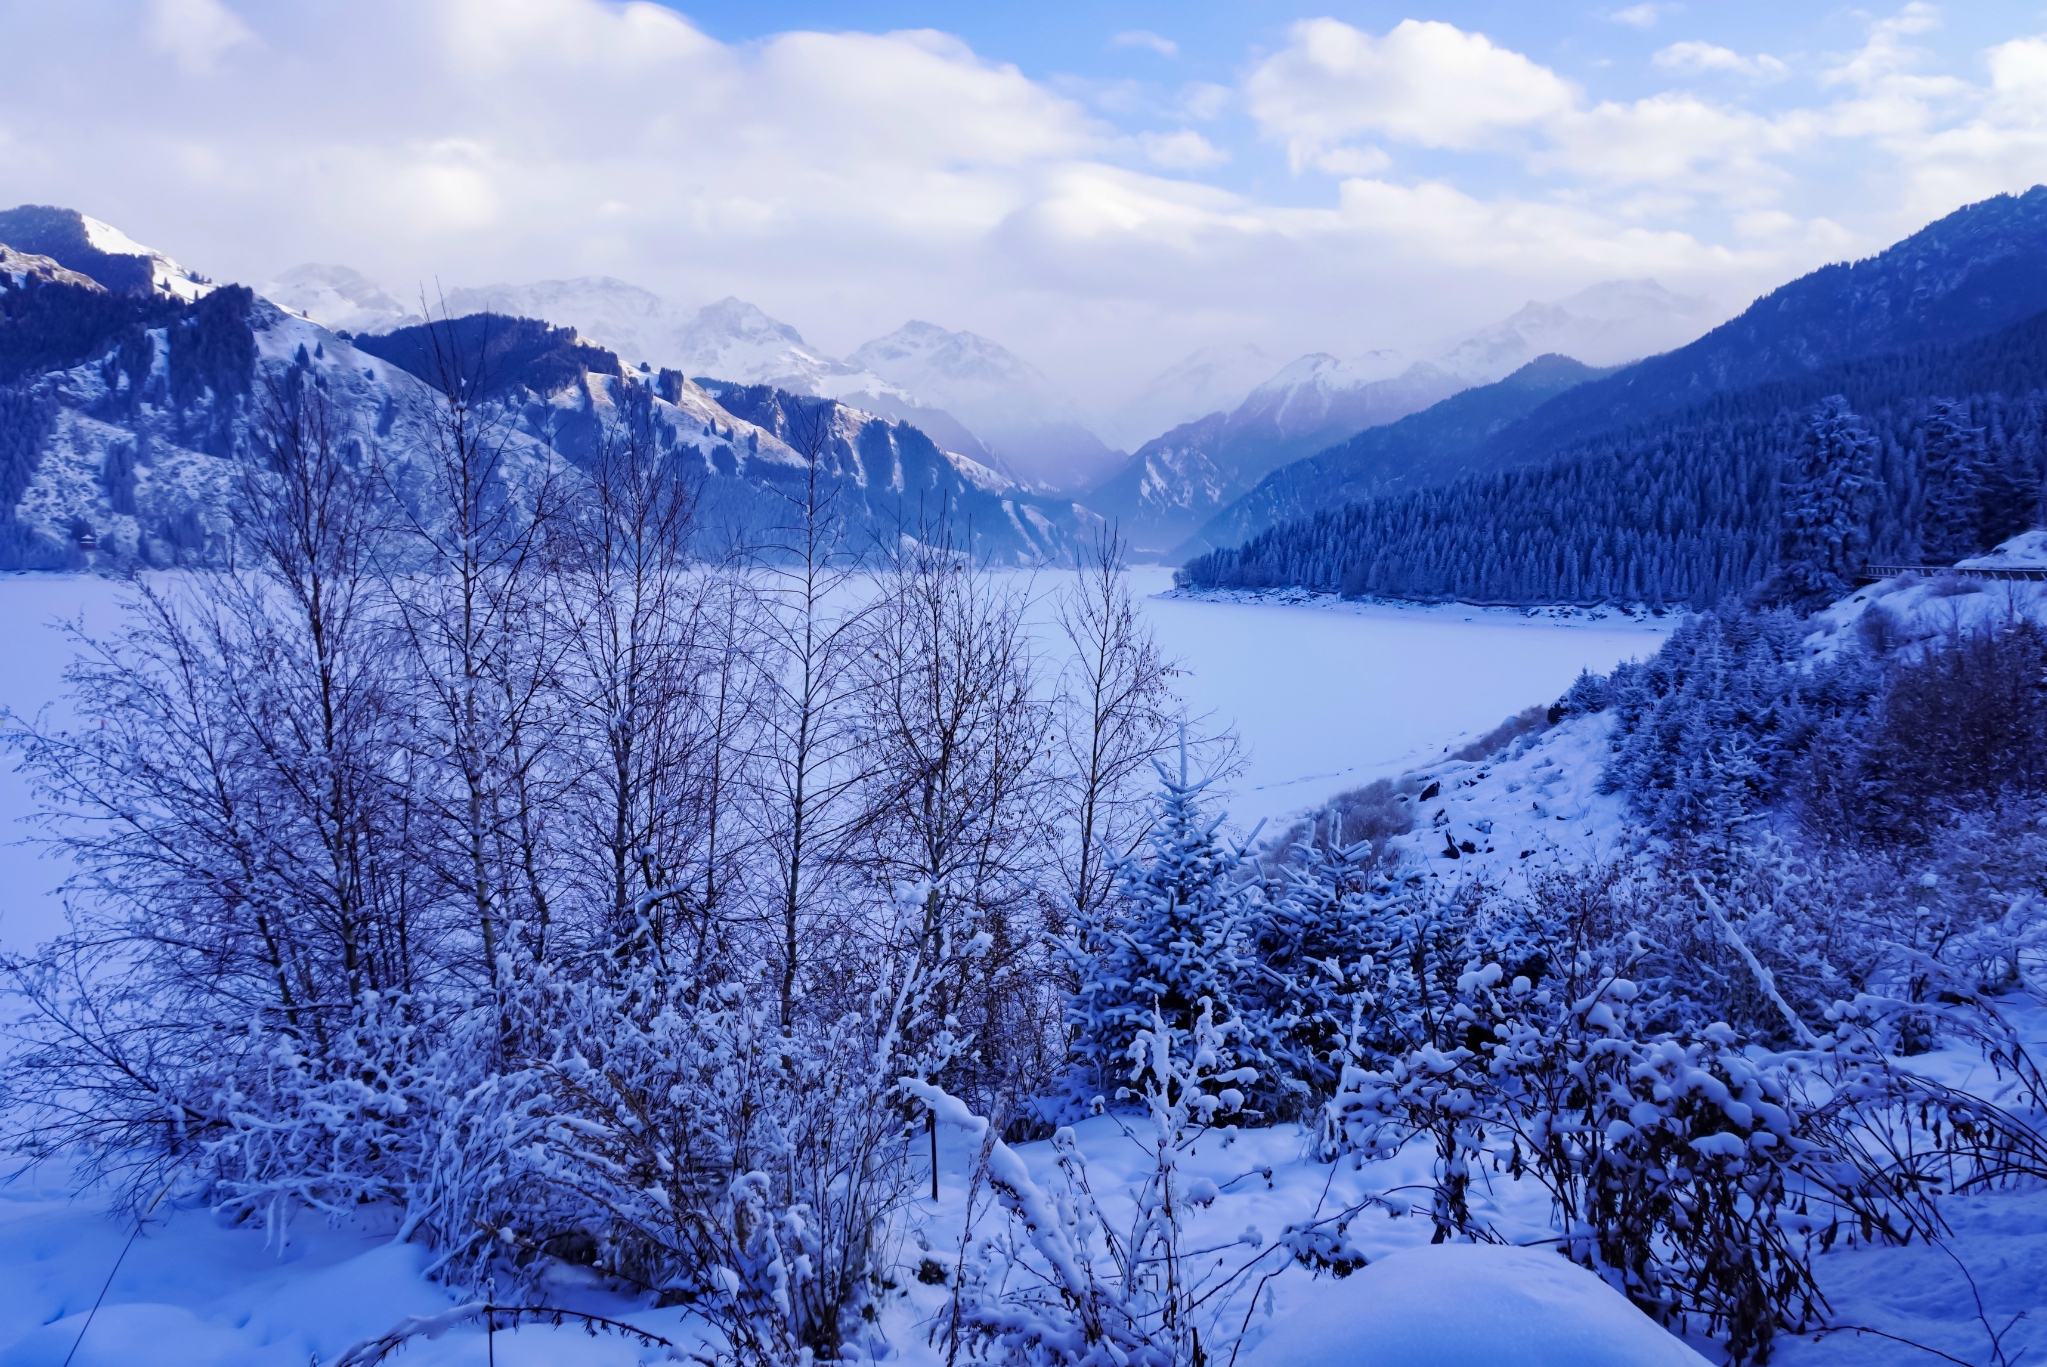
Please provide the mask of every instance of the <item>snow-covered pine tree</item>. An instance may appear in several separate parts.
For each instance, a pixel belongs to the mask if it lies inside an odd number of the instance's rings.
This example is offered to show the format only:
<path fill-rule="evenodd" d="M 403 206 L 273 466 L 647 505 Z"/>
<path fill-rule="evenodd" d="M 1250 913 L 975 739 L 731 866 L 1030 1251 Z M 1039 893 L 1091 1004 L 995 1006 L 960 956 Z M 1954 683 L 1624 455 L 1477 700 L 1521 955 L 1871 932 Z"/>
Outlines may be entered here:
<path fill-rule="evenodd" d="M 1250 1088 L 1253 1107 L 1270 1117 L 1283 1118 L 1303 1112 L 1336 1088 L 1338 1044 L 1351 1020 L 1353 1001 L 1367 987 L 1365 960 L 1385 953 L 1389 921 L 1370 892 L 1369 842 L 1339 845 L 1332 816 L 1330 833 L 1297 846 L 1298 864 L 1284 869 L 1284 887 L 1251 914 L 1242 945 L 1247 960 L 1237 990 L 1240 1042 L 1267 1054 L 1271 1064 Z"/>
<path fill-rule="evenodd" d="M 1935 399 L 1929 404 L 1921 464 L 1921 553 L 1929 563 L 1944 565 L 1977 553 L 1979 544 L 1986 453 L 1983 428 L 1969 425 L 1968 405 L 1952 399 Z"/>
<path fill-rule="evenodd" d="M 1790 602 L 1816 602 L 1837 597 L 1847 590 L 1868 543 L 1867 517 L 1880 484 L 1876 473 L 1877 445 L 1864 422 L 1841 394 L 1824 397 L 1812 412 L 1785 481 L 1776 596 Z"/>
<path fill-rule="evenodd" d="M 1162 764 L 1156 766 L 1162 780 L 1148 858 L 1126 860 L 1107 908 L 1063 945 L 1078 982 L 1067 1016 L 1074 1033 L 1073 1056 L 1096 1085 L 1111 1091 L 1132 1074 L 1132 1049 L 1141 1032 L 1153 1029 L 1155 1010 L 1176 1051 L 1185 1048 L 1207 998 L 1219 1023 L 1238 1036 L 1237 988 L 1245 970 L 1235 946 L 1252 886 L 1242 877 L 1243 856 L 1217 837 L 1222 818 L 1209 819 L 1201 799 L 1211 780 L 1190 779 L 1183 745 L 1177 777 Z M 1265 1060 L 1244 1055 L 1240 1039 L 1236 1062 L 1257 1067 Z"/>

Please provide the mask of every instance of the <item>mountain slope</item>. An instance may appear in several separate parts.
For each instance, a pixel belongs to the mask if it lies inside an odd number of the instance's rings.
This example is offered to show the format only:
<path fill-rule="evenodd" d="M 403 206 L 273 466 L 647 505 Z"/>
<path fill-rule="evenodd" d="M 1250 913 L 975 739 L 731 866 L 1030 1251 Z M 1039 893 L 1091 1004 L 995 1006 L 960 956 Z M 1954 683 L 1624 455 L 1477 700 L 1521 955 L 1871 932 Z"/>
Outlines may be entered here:
<path fill-rule="evenodd" d="M 1677 410 L 1711 393 L 1735 390 L 1920 343 L 1956 342 L 1991 333 L 2047 308 L 2047 186 L 2036 186 L 2022 195 L 2001 195 L 1958 210 L 1870 259 L 1826 266 L 1765 295 L 1740 315 L 1690 344 L 1559 396 L 1487 441 L 1474 465 L 1497 470 L 1545 457 L 1578 439 Z"/>
<path fill-rule="evenodd" d="M 188 302 L 149 286 L 117 292 L 51 258 L 8 250 L 0 262 L 0 569 L 217 563 L 227 548 L 230 506 L 268 392 L 295 371 L 310 375 L 333 403 L 338 438 L 400 472 L 432 445 L 425 422 L 441 399 L 430 382 L 442 378 L 423 325 L 347 340 L 236 285 L 211 290 Z M 441 324 L 441 347 L 480 365 L 490 383 L 468 389 L 507 419 L 508 478 L 553 468 L 573 484 L 627 385 L 648 390 L 668 449 L 702 473 L 705 503 L 718 529 L 758 540 L 788 514 L 783 490 L 808 467 L 777 431 L 734 414 L 678 371 L 634 371 L 571 329 L 484 314 Z M 1071 505 L 1032 499 L 975 461 L 942 452 L 915 427 L 828 400 L 760 390 L 785 410 L 820 419 L 828 435 L 823 454 L 854 546 L 917 524 L 918 506 L 950 510 L 973 525 L 975 551 L 993 562 L 1035 564 L 1070 560 L 1087 516 Z"/>
<path fill-rule="evenodd" d="M 1177 428 L 1141 447 L 1122 470 L 1085 497 L 1088 508 L 1117 523 L 1135 551 L 1164 554 L 1181 544 L 1213 516 L 1248 491 L 1271 470 L 1367 429 L 1424 409 L 1465 387 L 1463 380 L 1421 363 L 1392 378 L 1374 378 L 1372 371 L 1323 353 L 1300 358 L 1253 391 L 1233 412 L 1213 414 Z"/>
<path fill-rule="evenodd" d="M 206 293 L 213 285 L 161 253 L 136 242 L 109 225 L 73 210 L 51 206 L 24 205 L 0 212 L 0 241 L 21 252 L 51 258 L 67 269 L 86 275 L 112 291 L 136 294 L 154 294 L 189 302 Z"/>
<path fill-rule="evenodd" d="M 791 513 L 784 495 L 808 468 L 802 451 L 816 434 L 836 503 L 856 550 L 944 515 L 952 519 L 963 547 L 991 563 L 1030 565 L 1071 562 L 1087 518 L 1071 504 L 1030 497 L 1003 476 L 964 456 L 942 450 L 916 426 L 824 397 L 716 380 L 696 382 L 669 368 L 654 375 L 631 369 L 569 328 L 485 313 L 357 341 L 436 387 L 446 383 L 438 357 L 448 351 L 477 359 L 482 391 L 504 405 L 526 434 L 578 464 L 587 464 L 626 385 L 647 386 L 663 444 L 700 462 L 707 513 L 719 536 L 731 533 L 764 545 Z"/>
<path fill-rule="evenodd" d="M 1923 504 L 1921 462 L 1929 405 L 1936 397 L 1959 400 L 1959 420 L 1982 433 L 1983 453 L 1972 534 L 1986 547 L 2040 522 L 2047 483 L 2047 312 L 1962 343 L 1928 343 L 1707 397 L 1690 407 L 1582 440 L 1549 461 L 1334 507 L 1271 527 L 1242 545 L 1197 557 L 1182 572 L 1184 582 L 1210 586 L 1300 585 L 1354 595 L 1512 603 L 1619 601 L 1707 606 L 1756 586 L 1774 565 L 1780 524 L 1779 471 L 1799 446 L 1814 404 L 1826 395 L 1843 394 L 1877 439 L 1879 490 L 1868 527 L 1871 560 L 1904 561 L 1917 557 Z"/>
<path fill-rule="evenodd" d="M 1464 472 L 1465 458 L 1508 424 L 1562 392 L 1606 374 L 1565 356 L 1548 354 L 1529 363 L 1499 382 L 1462 391 L 1420 412 L 1358 433 L 1344 442 L 1268 473 L 1253 488 L 1222 509 L 1170 557 L 1180 562 L 1214 548 L 1240 544 L 1274 524 L 1400 487 L 1439 482 Z"/>

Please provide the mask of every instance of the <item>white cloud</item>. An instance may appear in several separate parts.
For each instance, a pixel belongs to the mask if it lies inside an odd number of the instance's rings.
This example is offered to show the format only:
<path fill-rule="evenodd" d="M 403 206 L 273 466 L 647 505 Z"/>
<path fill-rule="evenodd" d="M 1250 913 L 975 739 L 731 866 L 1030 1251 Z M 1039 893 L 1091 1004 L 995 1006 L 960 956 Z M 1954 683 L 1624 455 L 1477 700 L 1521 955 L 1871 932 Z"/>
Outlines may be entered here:
<path fill-rule="evenodd" d="M 180 70 L 193 75 L 211 71 L 218 58 L 228 50 L 254 40 L 254 35 L 236 14 L 219 0 L 149 0 L 146 31 L 154 47 L 172 57 Z"/>
<path fill-rule="evenodd" d="M 1748 106 L 1681 91 L 1603 100 L 1527 55 L 1447 24 L 1409 21 L 1380 36 L 1326 19 L 1299 24 L 1235 86 L 1149 86 L 1120 106 L 1092 91 L 1036 81 L 942 33 L 790 33 L 722 43 L 664 5 L 598 0 L 372 0 L 261 9 L 261 39 L 217 3 L 160 0 L 143 26 L 112 6 L 0 0 L 0 28 L 25 51 L 52 54 L 0 82 L 0 178 L 23 200 L 72 204 L 220 278 L 263 279 L 302 260 L 346 261 L 408 297 L 422 280 L 457 285 L 610 273 L 692 303 L 736 293 L 795 323 L 823 350 L 845 350 L 912 317 L 937 315 L 996 338 L 1105 401 L 1195 344 L 1249 340 L 1290 352 L 1405 346 L 1615 276 L 1651 276 L 1684 291 L 1743 295 L 1824 260 L 1871 248 L 1957 203 L 2047 176 L 2047 38 L 2020 38 L 1989 50 L 1977 81 L 1946 74 L 1921 50 L 1931 13 L 1915 7 L 1872 23 L 1861 48 L 1825 61 L 1822 97 L 1808 108 Z M 1265 195 L 1257 148 L 1230 142 L 1237 103 L 1297 168 L 1333 178 Z M 1816 166 L 1861 198 L 1848 208 L 1802 184 Z M 1694 53 L 1692 70 L 1741 74 L 1710 53 Z"/>
<path fill-rule="evenodd" d="M 1228 153 L 1216 147 L 1197 131 L 1182 129 L 1169 134 L 1146 132 L 1139 135 L 1138 141 L 1148 159 L 1155 164 L 1169 169 L 1196 170 L 1221 164 L 1230 160 Z"/>
<path fill-rule="evenodd" d="M 1427 148 L 1463 149 L 1484 145 L 1500 133 L 1525 128 L 1571 107 L 1577 100 L 1573 87 L 1549 69 L 1484 37 L 1444 23 L 1405 20 L 1380 38 L 1331 18 L 1294 24 L 1289 45 L 1254 69 L 1245 86 L 1251 112 L 1267 135 L 1283 140 L 1297 169 L 1325 150 L 1358 135 L 1376 135 Z"/>
<path fill-rule="evenodd" d="M 1177 59 L 1180 49 L 1176 42 L 1148 30 L 1132 30 L 1118 33 L 1109 42 L 1114 47 L 1130 47 L 1146 49 L 1168 59 Z"/>
<path fill-rule="evenodd" d="M 1682 12 L 1684 5 L 1675 3 L 1640 3 L 1611 12 L 1606 17 L 1613 21 L 1642 30 L 1652 28 L 1663 15 Z"/>
<path fill-rule="evenodd" d="M 1767 53 L 1745 58 L 1733 50 L 1702 41 L 1688 40 L 1669 45 L 1652 55 L 1652 63 L 1660 68 L 1684 74 L 1727 72 L 1760 81 L 1783 80 L 1789 73 L 1788 65 Z"/>

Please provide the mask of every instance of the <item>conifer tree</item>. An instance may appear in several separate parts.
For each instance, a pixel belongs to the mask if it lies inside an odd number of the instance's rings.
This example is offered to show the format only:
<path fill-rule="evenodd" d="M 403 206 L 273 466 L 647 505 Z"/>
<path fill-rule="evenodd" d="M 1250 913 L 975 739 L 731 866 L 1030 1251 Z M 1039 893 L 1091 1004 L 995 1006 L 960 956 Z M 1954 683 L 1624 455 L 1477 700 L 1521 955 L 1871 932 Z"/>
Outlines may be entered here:
<path fill-rule="evenodd" d="M 1985 452 L 1984 429 L 1968 425 L 1968 405 L 1949 399 L 1936 399 L 1929 404 L 1921 465 L 1922 508 L 1920 545 L 1922 554 L 1930 564 L 1949 564 L 1980 551 Z"/>
<path fill-rule="evenodd" d="M 1875 470 L 1877 443 L 1844 396 L 1834 395 L 1821 400 L 1813 410 L 1785 480 L 1783 517 L 1779 545 L 1779 569 L 1775 596 L 1787 601 L 1824 601 L 1847 591 L 1868 545 L 1867 517 L 1879 485 Z"/>
<path fill-rule="evenodd" d="M 1211 781 L 1190 779 L 1183 744 L 1177 777 L 1162 764 L 1157 765 L 1161 784 L 1148 858 L 1125 861 L 1108 907 L 1064 947 L 1077 975 L 1077 987 L 1069 1012 L 1076 1060 L 1106 1089 L 1130 1075 L 1132 1047 L 1141 1031 L 1152 1030 L 1154 1010 L 1170 1034 L 1176 1052 L 1190 1039 L 1205 998 L 1213 1003 L 1216 1019 L 1238 1034 L 1237 985 L 1245 969 L 1234 947 L 1250 890 L 1242 876 L 1242 856 L 1218 838 L 1221 819 L 1207 817 L 1201 799 Z"/>

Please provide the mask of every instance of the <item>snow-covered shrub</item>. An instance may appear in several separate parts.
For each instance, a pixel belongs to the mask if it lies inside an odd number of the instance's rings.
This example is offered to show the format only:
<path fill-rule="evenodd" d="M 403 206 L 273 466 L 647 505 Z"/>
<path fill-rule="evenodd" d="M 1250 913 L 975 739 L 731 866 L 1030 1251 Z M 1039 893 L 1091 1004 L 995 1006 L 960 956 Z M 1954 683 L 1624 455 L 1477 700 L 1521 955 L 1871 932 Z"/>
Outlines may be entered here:
<path fill-rule="evenodd" d="M 1495 960 L 1460 974 L 1452 1016 L 1465 1028 L 1463 1042 L 1424 1046 L 1377 1068 L 1353 1064 L 1327 1110 L 1324 1141 L 1332 1148 L 1387 1154 L 1422 1132 L 1438 1136 L 1436 1238 L 1485 1236 L 1473 1223 L 1466 1192 L 1482 1164 L 1539 1182 L 1549 1192 L 1567 1256 L 1599 1272 L 1665 1323 L 1693 1315 L 1726 1340 L 1736 1362 L 1760 1358 L 1777 1328 L 1804 1325 L 1823 1304 L 1803 1254 L 1807 1224 L 1797 1215 L 1792 1166 L 1800 1152 L 1787 1078 L 1745 1056 L 1732 1029 L 1716 1024 L 1696 1033 L 1656 1034 L 1646 1029 L 1641 989 L 1626 974 L 1642 955 L 1639 942 L 1602 949 L 1564 939 L 1549 945 L 1542 978 L 1510 973 Z"/>
<path fill-rule="evenodd" d="M 984 1183 L 1005 1217 L 995 1229 L 981 1229 L 972 1201 L 964 1254 L 955 1272 L 954 1314 L 946 1331 L 949 1347 L 977 1360 L 1042 1367 L 1186 1367 L 1212 1360 L 1228 1340 L 1227 1295 L 1268 1252 L 1254 1238 L 1238 1263 L 1187 1247 L 1188 1216 L 1220 1195 L 1213 1181 L 1184 1173 L 1180 1156 L 1221 1118 L 1240 1110 L 1251 1071 L 1228 1066 L 1227 1028 L 1203 1000 L 1186 1031 L 1174 1030 L 1157 1010 L 1129 1047 L 1131 1090 L 1144 1100 L 1145 1114 L 1124 1129 L 1148 1159 L 1138 1183 L 1124 1195 L 1132 1209 L 1126 1225 L 1104 1211 L 1072 1129 L 1060 1129 L 1052 1140 L 1059 1175 L 1050 1193 L 1038 1184 L 1020 1158 L 960 1101 L 919 1080 L 904 1084 L 943 1120 L 966 1130 L 978 1143 L 977 1187 Z"/>
<path fill-rule="evenodd" d="M 544 1123 L 521 1153 L 529 1178 L 552 1198 L 527 1211 L 476 1212 L 476 1222 L 509 1245 L 533 1252 L 570 1233 L 587 1237 L 593 1267 L 671 1300 L 690 1303 L 719 1331 L 735 1363 L 778 1364 L 878 1351 L 872 1325 L 862 1316 L 889 1270 L 890 1219 L 915 1187 L 906 1144 L 914 1109 L 896 1086 L 900 1073 L 941 1074 L 954 1043 L 926 1020 L 935 970 L 909 961 L 885 976 L 862 1011 L 783 1024 L 773 974 L 739 975 L 705 986 L 665 973 L 655 960 L 613 980 L 564 980 L 553 986 L 551 1054 L 533 1066 L 535 1089 L 550 1099 Z M 568 1228 L 543 1223 L 567 1213 L 580 1222 Z"/>
<path fill-rule="evenodd" d="M 1868 659 L 1852 652 L 1835 663 L 1808 665 L 1802 649 L 1806 626 L 1789 612 L 1751 612 L 1731 605 L 1687 620 L 1650 661 L 1617 667 L 1605 690 L 1615 721 L 1614 753 L 1602 778 L 1607 790 L 1625 792 L 1652 833 L 1725 839 L 1783 796 L 1796 766 L 1810 754 L 1829 720 L 1862 715 L 1877 684 Z"/>
<path fill-rule="evenodd" d="M 1366 988 L 1365 960 L 1383 947 L 1384 900 L 1371 894 L 1370 843 L 1339 847 L 1325 840 L 1296 847 L 1295 859 L 1279 868 L 1279 881 L 1244 919 L 1242 947 L 1243 970 L 1236 985 L 1236 1006 L 1243 1029 L 1261 1043 L 1266 1066 L 1249 1088 L 1254 1110 L 1267 1118 L 1290 1119 L 1309 1113 L 1335 1086 L 1334 1047 L 1351 1019 L 1351 999 Z"/>

